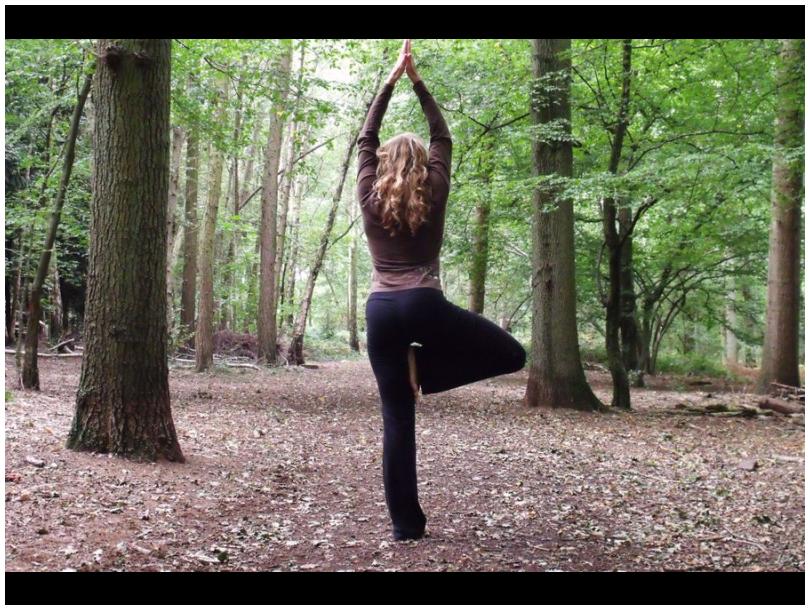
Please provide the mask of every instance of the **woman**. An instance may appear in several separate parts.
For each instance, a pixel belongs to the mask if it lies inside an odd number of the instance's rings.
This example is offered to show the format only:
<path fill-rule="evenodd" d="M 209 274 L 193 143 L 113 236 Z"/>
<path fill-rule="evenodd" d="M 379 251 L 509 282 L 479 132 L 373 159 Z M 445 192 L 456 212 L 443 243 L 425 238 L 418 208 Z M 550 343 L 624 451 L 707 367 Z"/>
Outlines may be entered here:
<path fill-rule="evenodd" d="M 383 468 L 385 495 L 396 541 L 423 537 L 427 520 L 418 501 L 416 472 L 415 407 L 420 385 L 423 395 L 441 392 L 490 377 L 518 371 L 525 365 L 526 351 L 510 334 L 480 315 L 458 307 L 445 298 L 439 278 L 439 254 L 442 243 L 446 204 L 450 187 L 451 135 L 438 107 L 415 68 L 407 39 L 392 71 L 371 106 L 358 140 L 358 194 L 373 264 L 372 287 L 366 303 L 367 347 L 381 398 L 384 430 L 383 447 Z M 403 133 L 380 145 L 378 131 L 396 82 L 407 71 L 431 129 L 428 149 L 415 134 Z"/>

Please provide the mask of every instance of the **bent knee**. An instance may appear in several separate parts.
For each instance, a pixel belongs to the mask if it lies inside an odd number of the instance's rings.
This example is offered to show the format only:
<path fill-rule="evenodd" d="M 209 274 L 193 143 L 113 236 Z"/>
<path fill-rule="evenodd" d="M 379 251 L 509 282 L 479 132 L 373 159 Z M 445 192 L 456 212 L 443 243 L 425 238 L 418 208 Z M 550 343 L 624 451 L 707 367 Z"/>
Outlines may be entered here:
<path fill-rule="evenodd" d="M 517 372 L 524 368 L 527 358 L 527 353 L 521 344 L 515 341 L 515 345 L 511 353 L 509 363 L 511 372 Z"/>

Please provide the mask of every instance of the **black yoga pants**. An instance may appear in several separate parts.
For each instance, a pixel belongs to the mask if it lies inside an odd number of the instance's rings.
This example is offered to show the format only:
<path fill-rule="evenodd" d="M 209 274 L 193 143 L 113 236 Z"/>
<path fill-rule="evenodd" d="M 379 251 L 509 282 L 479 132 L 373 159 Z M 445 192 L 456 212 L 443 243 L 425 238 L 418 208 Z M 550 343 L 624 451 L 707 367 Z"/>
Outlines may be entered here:
<path fill-rule="evenodd" d="M 442 290 L 426 287 L 394 291 L 370 293 L 366 303 L 367 349 L 380 394 L 384 430 L 383 441 L 383 470 L 386 501 L 395 536 L 419 536 L 424 530 L 426 518 L 419 504 L 417 490 L 415 432 L 415 399 L 409 380 L 407 354 L 412 342 L 420 344 L 415 350 L 418 381 L 424 395 L 438 393 L 480 380 L 520 370 L 525 366 L 526 351 L 513 336 L 481 315 L 461 308 L 446 299 Z"/>

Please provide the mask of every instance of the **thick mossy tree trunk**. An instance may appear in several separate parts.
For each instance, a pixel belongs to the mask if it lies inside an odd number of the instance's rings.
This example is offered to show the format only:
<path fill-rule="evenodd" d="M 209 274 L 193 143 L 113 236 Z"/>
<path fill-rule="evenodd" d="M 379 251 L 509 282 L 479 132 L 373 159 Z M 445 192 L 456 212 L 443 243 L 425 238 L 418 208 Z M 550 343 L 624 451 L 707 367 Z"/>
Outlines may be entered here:
<path fill-rule="evenodd" d="M 68 448 L 122 455 L 133 459 L 183 461 L 171 414 L 168 378 L 166 311 L 166 220 L 169 178 L 171 43 L 170 39 L 114 40 L 98 40 L 98 58 L 93 90 L 95 110 L 89 265 L 84 337 L 85 347 L 75 413 L 67 443 Z"/>
<path fill-rule="evenodd" d="M 201 230 L 198 258 L 198 274 L 199 314 L 196 322 L 195 341 L 195 363 L 197 372 L 202 372 L 213 366 L 214 302 L 214 266 L 216 226 L 220 200 L 224 160 L 224 152 L 218 148 L 218 144 L 212 144 L 210 157 L 211 166 L 206 208 Z M 219 98 L 216 102 L 217 125 L 223 126 L 227 118 L 226 109 L 230 84 L 226 76 L 221 75 L 217 85 Z"/>
<path fill-rule="evenodd" d="M 180 317 L 184 332 L 192 333 L 189 342 L 193 346 L 193 334 L 195 330 L 196 306 L 196 295 L 198 244 L 198 216 L 197 212 L 198 200 L 199 165 L 199 138 L 196 124 L 188 130 L 186 163 L 185 204 L 185 233 L 183 247 L 183 266 L 181 296 L 181 312 Z"/>
<path fill-rule="evenodd" d="M 587 382 L 582 365 L 577 335 L 573 202 L 560 196 L 559 177 L 571 178 L 573 167 L 571 132 L 570 80 L 571 63 L 570 56 L 571 41 L 566 39 L 534 39 L 533 44 L 533 74 L 536 80 L 532 90 L 531 107 L 533 122 L 541 128 L 543 134 L 533 140 L 534 175 L 548 179 L 534 191 L 532 288 L 533 302 L 531 361 L 525 399 L 527 406 L 570 407 L 583 410 L 596 410 L 602 407 Z"/>
<path fill-rule="evenodd" d="M 281 75 L 281 88 L 276 106 L 270 114 L 270 123 L 264 170 L 261 209 L 259 284 L 259 300 L 257 326 L 258 332 L 258 360 L 267 364 L 275 364 L 277 353 L 276 286 L 276 273 L 279 183 L 278 175 L 282 151 L 283 115 L 289 90 L 289 82 L 292 46 L 285 41 L 285 48 L 278 64 L 278 69 Z"/>
<path fill-rule="evenodd" d="M 771 382 L 794 386 L 800 385 L 799 368 L 799 326 L 801 247 L 801 213 L 803 189 L 803 142 L 804 40 L 782 40 L 777 76 L 777 98 L 771 203 L 771 220 L 768 267 L 768 297 L 761 369 L 757 384 L 758 393 L 766 393 Z"/>
<path fill-rule="evenodd" d="M 51 216 L 43 249 L 40 257 L 36 275 L 32 285 L 29 306 L 28 326 L 25 341 L 25 352 L 22 376 L 23 386 L 28 389 L 40 389 L 37 352 L 38 348 L 39 324 L 42 317 L 41 297 L 44 284 L 50 267 L 51 255 L 55 242 L 64 202 L 72 171 L 80 121 L 86 100 L 89 94 L 92 82 L 92 76 L 88 75 L 85 79 L 72 115 L 70 128 L 65 146 L 62 175 Z"/>

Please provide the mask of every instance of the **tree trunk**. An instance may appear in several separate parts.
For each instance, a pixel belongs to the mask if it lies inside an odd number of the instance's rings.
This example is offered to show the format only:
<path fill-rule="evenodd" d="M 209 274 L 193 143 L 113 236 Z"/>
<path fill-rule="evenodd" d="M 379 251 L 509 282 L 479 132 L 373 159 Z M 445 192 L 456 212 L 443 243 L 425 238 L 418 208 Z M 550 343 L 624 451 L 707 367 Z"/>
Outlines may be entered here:
<path fill-rule="evenodd" d="M 736 295 L 736 291 L 734 285 L 734 278 L 729 278 L 729 287 L 726 298 L 724 340 L 725 365 L 732 368 L 738 366 L 739 362 L 739 346 L 735 330 L 737 326 Z"/>
<path fill-rule="evenodd" d="M 770 232 L 768 268 L 768 296 L 761 368 L 757 383 L 758 393 L 766 393 L 771 382 L 794 386 L 800 385 L 798 364 L 801 248 L 801 211 L 803 195 L 803 154 L 799 154 L 804 142 L 802 105 L 804 90 L 804 40 L 782 40 L 779 64 L 777 70 L 777 98 L 771 203 L 772 218 Z"/>
<path fill-rule="evenodd" d="M 620 228 L 625 236 L 621 249 L 620 260 L 621 268 L 620 275 L 621 313 L 620 332 L 622 357 L 626 371 L 638 371 L 636 387 L 644 387 L 643 376 L 639 370 L 640 339 L 636 313 L 636 299 L 633 275 L 633 250 L 632 229 L 631 225 L 632 217 L 630 206 L 622 206 L 618 211 L 618 219 Z"/>
<path fill-rule="evenodd" d="M 254 121 L 254 129 L 251 146 L 240 191 L 240 204 L 239 211 L 240 215 L 250 199 L 253 188 L 253 177 L 257 154 L 262 150 L 259 141 L 261 133 L 261 125 L 264 121 L 258 111 Z M 254 303 L 256 278 L 259 266 L 251 264 L 245 274 L 247 284 L 246 309 L 250 310 Z M 258 316 L 248 315 L 246 311 L 242 321 L 243 333 L 249 333 L 251 320 L 255 320 Z M 235 251 L 239 251 L 238 245 L 244 236 L 240 229 L 236 235 L 238 239 L 235 245 Z M 260 251 L 260 232 L 257 232 L 256 251 L 257 259 Z"/>
<path fill-rule="evenodd" d="M 247 301 L 250 306 L 256 305 L 256 310 L 258 313 L 257 294 L 257 279 L 259 267 L 259 262 L 261 254 L 261 240 L 262 236 L 261 230 L 257 232 L 254 248 L 254 262 L 252 263 L 248 279 L 247 296 Z M 249 316 L 246 316 L 244 322 L 244 332 L 249 333 Z"/>
<path fill-rule="evenodd" d="M 607 358 L 613 384 L 613 395 L 611 406 L 629 410 L 631 406 L 630 398 L 629 379 L 622 355 L 620 337 L 622 321 L 622 270 L 623 242 L 630 237 L 629 230 L 617 229 L 617 208 L 615 200 L 611 197 L 604 197 L 602 203 L 603 234 L 608 256 L 608 267 L 609 271 L 608 292 L 603 302 L 606 310 L 605 334 Z M 628 113 L 630 98 L 631 72 L 631 40 L 623 40 L 623 71 L 621 99 L 611 147 L 611 152 L 608 170 L 611 174 L 617 175 L 623 146 L 623 142 L 629 122 Z"/>
<path fill-rule="evenodd" d="M 22 388 L 22 357 L 23 333 L 22 331 L 24 323 L 23 313 L 25 309 L 28 286 L 26 273 L 28 265 L 28 259 L 32 246 L 33 233 L 30 227 L 22 229 L 20 240 L 20 244 L 15 293 L 16 294 L 17 306 L 15 311 L 16 333 L 15 365 L 19 376 L 20 384 Z"/>
<path fill-rule="evenodd" d="M 199 138 L 197 126 L 193 125 L 188 131 L 186 165 L 185 202 L 185 232 L 183 252 L 183 268 L 181 298 L 181 323 L 185 333 L 192 333 L 188 341 L 190 345 L 194 345 L 193 334 L 195 330 L 198 245 L 197 209 L 198 201 L 199 165 Z"/>
<path fill-rule="evenodd" d="M 653 339 L 654 309 L 654 303 L 649 303 L 645 302 L 642 307 L 641 330 L 640 334 L 641 350 L 641 357 L 640 368 L 647 374 L 653 375 L 655 371 L 653 364 L 651 347 Z"/>
<path fill-rule="evenodd" d="M 50 319 L 50 334 L 56 342 L 62 336 L 63 330 L 64 308 L 61 294 L 60 277 L 58 270 L 57 259 L 57 250 L 54 246 L 51 264 L 52 269 L 51 276 L 51 280 L 53 285 L 51 290 L 52 300 L 52 305 Z"/>
<path fill-rule="evenodd" d="M 348 304 L 347 319 L 349 335 L 349 346 L 354 352 L 359 352 L 359 345 L 357 321 L 358 290 L 357 281 L 357 246 L 358 248 L 357 225 L 358 217 L 357 200 L 353 192 L 347 201 L 347 217 L 350 223 L 349 250 L 348 293 Z"/>
<path fill-rule="evenodd" d="M 289 275 L 289 280 L 285 285 L 286 294 L 285 298 L 285 302 L 289 304 L 288 310 L 289 312 L 286 322 L 287 326 L 292 328 L 294 324 L 293 306 L 295 302 L 295 287 L 298 264 L 299 242 L 300 211 L 303 201 L 303 194 L 304 190 L 303 185 L 299 182 L 297 186 L 298 192 L 296 193 L 294 211 L 292 223 L 291 242 L 290 255 L 287 262 L 287 272 Z"/>
<path fill-rule="evenodd" d="M 298 316 L 292 333 L 287 355 L 288 364 L 304 365 L 303 348 L 303 341 L 316 280 L 323 264 L 331 233 L 338 209 L 352 156 L 360 130 L 358 129 L 352 136 L 342 167 L 339 181 L 333 198 L 326 225 L 322 234 L 320 243 L 310 270 L 300 307 Z"/>
<path fill-rule="evenodd" d="M 287 44 L 278 65 L 281 75 L 281 88 L 277 107 L 270 117 L 270 125 L 265 163 L 262 195 L 261 240 L 259 284 L 258 347 L 258 359 L 267 364 L 275 364 L 277 355 L 276 294 L 277 222 L 279 186 L 278 175 L 282 145 L 283 119 L 282 115 L 289 91 L 289 80 L 291 64 L 291 45 Z"/>
<path fill-rule="evenodd" d="M 174 293 L 173 270 L 175 260 L 173 256 L 175 240 L 177 236 L 177 229 L 176 214 L 177 202 L 180 186 L 180 166 L 185 135 L 183 128 L 175 126 L 172 130 L 172 139 L 171 162 L 167 216 L 167 259 L 166 274 L 167 296 L 167 328 L 170 335 L 174 322 Z"/>
<path fill-rule="evenodd" d="M 483 315 L 485 300 L 486 282 L 489 248 L 489 220 L 491 205 L 491 182 L 494 169 L 493 158 L 495 143 L 493 136 L 488 136 L 484 145 L 479 162 L 478 174 L 481 184 L 480 197 L 475 206 L 475 215 L 471 248 L 472 250 L 470 276 L 469 310 Z"/>
<path fill-rule="evenodd" d="M 292 120 L 290 124 L 288 139 L 287 154 L 284 166 L 284 173 L 282 178 L 281 197 L 281 206 L 279 215 L 277 251 L 275 265 L 275 271 L 276 275 L 275 284 L 276 293 L 274 298 L 277 309 L 283 299 L 282 288 L 283 263 L 284 259 L 288 225 L 287 221 L 294 173 L 293 166 L 301 146 L 301 142 L 305 140 L 309 130 L 307 129 L 301 134 L 299 130 L 300 126 L 299 121 Z M 302 46 L 299 63 L 296 90 L 296 96 L 292 108 L 294 114 L 299 109 L 303 92 L 303 81 L 305 61 L 305 48 L 302 40 Z"/>
<path fill-rule="evenodd" d="M 209 156 L 211 166 L 207 202 L 201 231 L 198 258 L 199 290 L 199 313 L 196 325 L 195 344 L 195 360 L 197 372 L 202 372 L 213 366 L 214 302 L 214 252 L 217 218 L 222 187 L 222 179 L 224 159 L 224 153 L 213 144 Z M 216 124 L 222 126 L 227 118 L 226 108 L 229 90 L 229 82 L 226 76 L 220 76 L 217 87 L 219 95 L 216 101 Z"/>
<path fill-rule="evenodd" d="M 16 296 L 13 291 L 13 286 L 9 280 L 10 278 L 6 276 L 5 287 L 5 340 L 6 344 L 13 340 L 13 321 L 14 307 L 13 303 L 16 298 Z M 8 248 L 6 251 L 6 260 L 9 261 Z"/>
<path fill-rule="evenodd" d="M 171 47 L 170 39 L 146 39 L 138 40 L 99 40 L 93 99 L 96 115 L 94 130 L 91 225 L 84 353 L 75 414 L 67 442 L 67 448 L 115 454 L 141 460 L 183 461 L 171 414 L 168 378 L 166 318 L 166 220 L 169 182 Z"/>
<path fill-rule="evenodd" d="M 15 365 L 19 375 L 20 387 L 23 387 L 22 374 L 23 342 L 24 334 L 22 330 L 24 323 L 24 305 L 28 302 L 29 296 L 29 284 L 25 280 L 20 306 L 17 313 L 18 318 L 17 325 L 18 330 L 15 354 Z"/>
<path fill-rule="evenodd" d="M 223 328 L 235 329 L 235 262 L 239 228 L 237 219 L 240 213 L 241 206 L 239 172 L 239 151 L 237 147 L 232 160 L 232 218 L 228 221 L 232 226 L 227 235 L 227 246 L 223 280 L 222 284 L 223 288 L 222 323 Z M 237 102 L 235 110 L 234 131 L 234 142 L 237 143 L 241 140 L 242 134 L 243 105 L 243 82 L 241 79 L 237 88 Z"/>
<path fill-rule="evenodd" d="M 534 190 L 532 235 L 533 239 L 532 289 L 533 301 L 531 360 L 525 398 L 527 406 L 545 405 L 590 410 L 601 409 L 601 404 L 588 385 L 582 365 L 577 335 L 573 205 L 570 199 L 561 199 L 559 186 L 541 186 Z M 532 89 L 531 110 L 534 123 L 541 126 L 556 125 L 569 135 L 571 131 L 570 82 L 571 66 L 570 53 L 571 41 L 567 39 L 533 39 L 532 63 L 535 83 Z M 535 176 L 572 177 L 573 157 L 570 137 L 561 137 L 554 140 L 533 140 L 533 172 Z"/>
<path fill-rule="evenodd" d="M 75 105 L 65 146 L 62 174 L 43 249 L 34 281 L 31 288 L 28 323 L 25 345 L 25 355 L 22 376 L 23 386 L 28 389 L 40 389 L 37 355 L 39 331 L 39 321 L 42 317 L 41 304 L 42 289 L 49 270 L 51 254 L 55 241 L 67 188 L 70 181 L 75 155 L 75 148 L 82 112 L 92 84 L 92 76 L 87 75 Z"/>
<path fill-rule="evenodd" d="M 740 327 L 745 337 L 756 337 L 758 332 L 762 332 L 763 329 L 756 317 L 751 310 L 746 308 L 738 312 L 738 316 L 742 318 L 739 322 Z M 762 347 L 761 343 L 754 345 L 744 340 L 741 351 L 740 358 L 744 365 L 749 368 L 754 368 L 758 366 L 758 361 Z M 754 296 L 751 284 L 744 282 L 739 285 L 738 289 L 741 303 L 747 303 L 753 300 Z"/>

